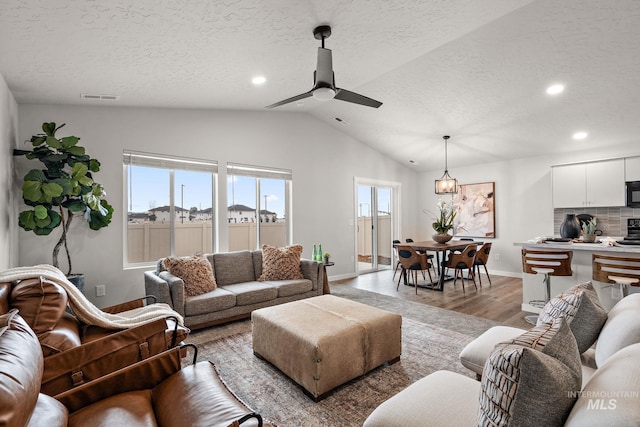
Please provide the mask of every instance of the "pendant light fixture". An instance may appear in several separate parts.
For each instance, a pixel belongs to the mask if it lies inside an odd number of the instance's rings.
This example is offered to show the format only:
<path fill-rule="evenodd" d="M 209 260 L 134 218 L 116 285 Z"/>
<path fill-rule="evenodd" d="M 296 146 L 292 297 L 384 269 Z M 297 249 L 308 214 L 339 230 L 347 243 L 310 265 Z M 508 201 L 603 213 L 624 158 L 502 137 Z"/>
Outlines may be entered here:
<path fill-rule="evenodd" d="M 452 194 L 457 194 L 458 190 L 458 183 L 456 179 L 451 177 L 448 172 L 447 163 L 447 142 L 450 136 L 446 135 L 443 138 L 445 142 L 445 168 L 444 173 L 441 178 L 435 180 L 435 194 L 441 195 Z"/>

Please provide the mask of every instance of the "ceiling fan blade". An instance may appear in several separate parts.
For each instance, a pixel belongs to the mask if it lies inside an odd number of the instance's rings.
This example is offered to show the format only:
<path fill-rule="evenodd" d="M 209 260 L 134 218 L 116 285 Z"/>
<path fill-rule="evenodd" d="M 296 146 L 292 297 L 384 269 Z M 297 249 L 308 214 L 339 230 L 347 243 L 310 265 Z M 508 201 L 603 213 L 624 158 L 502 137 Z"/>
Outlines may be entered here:
<path fill-rule="evenodd" d="M 323 87 L 335 88 L 334 83 L 334 75 L 332 65 L 332 53 L 330 49 L 320 47 L 318 48 L 317 65 L 315 76 L 314 88 Z"/>
<path fill-rule="evenodd" d="M 311 91 L 304 93 L 278 102 L 265 107 L 266 108 L 272 108 L 287 104 L 299 100 L 307 98 L 312 96 L 313 92 L 314 91 Z"/>
<path fill-rule="evenodd" d="M 375 108 L 379 108 L 383 103 L 362 95 L 343 89 L 336 88 L 337 93 L 334 98 L 339 100 L 353 103 L 361 105 Z"/>

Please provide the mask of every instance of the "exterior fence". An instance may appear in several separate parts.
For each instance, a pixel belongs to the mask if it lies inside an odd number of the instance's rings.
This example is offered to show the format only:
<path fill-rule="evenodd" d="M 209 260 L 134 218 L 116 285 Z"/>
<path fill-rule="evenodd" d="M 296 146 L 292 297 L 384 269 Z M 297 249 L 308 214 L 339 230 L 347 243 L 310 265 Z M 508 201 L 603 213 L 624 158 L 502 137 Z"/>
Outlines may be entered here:
<path fill-rule="evenodd" d="M 391 230 L 391 217 L 387 215 L 378 216 L 378 262 L 382 264 L 390 264 L 392 247 Z M 372 217 L 357 217 L 358 231 L 358 258 L 361 260 L 370 258 L 372 254 Z"/>
<path fill-rule="evenodd" d="M 170 224 L 159 222 L 147 222 L 143 223 L 128 223 L 128 263 L 134 263 L 156 261 L 170 253 Z M 198 253 L 212 253 L 212 223 L 208 221 L 183 223 L 175 223 L 175 256 L 189 256 Z M 237 224 L 227 224 L 228 230 L 228 251 L 236 251 L 256 248 L 257 230 L 257 223 L 239 223 Z M 389 216 L 379 216 L 378 221 L 378 248 L 379 262 L 391 259 L 391 222 Z M 278 247 L 286 246 L 286 223 L 260 223 L 261 241 L 266 244 Z M 371 231 L 372 223 L 372 217 L 358 217 L 358 257 L 371 257 L 372 239 Z"/>
<path fill-rule="evenodd" d="M 146 222 L 144 223 L 129 223 L 127 236 L 128 262 L 133 263 L 156 261 L 170 253 L 170 224 L 159 222 Z M 175 223 L 175 256 L 189 256 L 198 253 L 212 253 L 212 223 L 208 221 L 183 223 Z M 227 224 L 229 235 L 229 251 L 235 251 L 256 248 L 256 223 L 241 223 L 239 224 Z M 272 246 L 281 247 L 286 246 L 286 223 L 260 223 L 261 241 Z"/>

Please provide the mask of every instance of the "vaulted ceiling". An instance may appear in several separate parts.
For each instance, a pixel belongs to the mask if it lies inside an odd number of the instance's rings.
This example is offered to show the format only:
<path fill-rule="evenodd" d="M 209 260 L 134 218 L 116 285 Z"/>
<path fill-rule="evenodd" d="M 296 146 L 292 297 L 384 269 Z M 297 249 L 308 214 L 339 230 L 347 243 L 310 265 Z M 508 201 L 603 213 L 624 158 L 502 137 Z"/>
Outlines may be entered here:
<path fill-rule="evenodd" d="M 587 148 L 627 144 L 640 139 L 640 1 L 630 0 L 232 0 L 65 0 L 3 0 L 0 4 L 0 71 L 19 103 L 30 103 L 254 110 L 312 89 L 318 42 L 311 34 L 315 26 L 328 23 L 333 29 L 324 46 L 332 50 L 336 85 L 383 102 L 379 110 L 334 100 L 322 102 L 311 97 L 267 112 L 294 111 L 310 114 L 416 170 L 441 169 L 444 158 L 443 135 L 450 134 L 449 167 Z M 82 100 L 80 94 L 117 95 L 117 101 Z M 565 84 L 565 92 L 556 96 L 546 95 L 545 88 L 554 83 Z M 255 87 L 250 80 L 258 74 L 267 78 L 265 84 Z M 571 134 L 584 129 L 590 136 L 577 142 Z"/>

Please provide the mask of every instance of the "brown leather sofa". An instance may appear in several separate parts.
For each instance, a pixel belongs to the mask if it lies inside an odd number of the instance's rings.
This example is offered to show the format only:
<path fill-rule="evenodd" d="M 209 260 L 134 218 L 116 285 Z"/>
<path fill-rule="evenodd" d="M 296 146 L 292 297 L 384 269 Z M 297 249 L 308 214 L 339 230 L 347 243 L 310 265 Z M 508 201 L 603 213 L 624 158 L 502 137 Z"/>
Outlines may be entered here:
<path fill-rule="evenodd" d="M 14 308 L 19 310 L 21 316 L 37 336 L 44 359 L 44 369 L 41 384 L 42 392 L 52 396 L 164 351 L 182 342 L 188 335 L 189 329 L 178 325 L 176 319 L 160 319 L 138 327 L 121 330 L 108 330 L 95 326 L 83 324 L 67 310 L 67 293 L 60 285 L 42 278 L 20 280 L 16 283 L 0 283 L 0 316 Z M 144 305 L 144 301 L 140 299 L 104 309 L 105 312 L 118 313 Z"/>
<path fill-rule="evenodd" d="M 208 426 L 262 426 L 262 419 L 233 395 L 220 380 L 212 364 L 208 362 L 201 362 L 181 369 L 180 348 L 174 348 L 62 393 L 54 398 L 39 392 L 43 369 L 43 356 L 38 338 L 15 308 L 0 317 L 0 426 L 24 427 L 93 426 Z"/>

